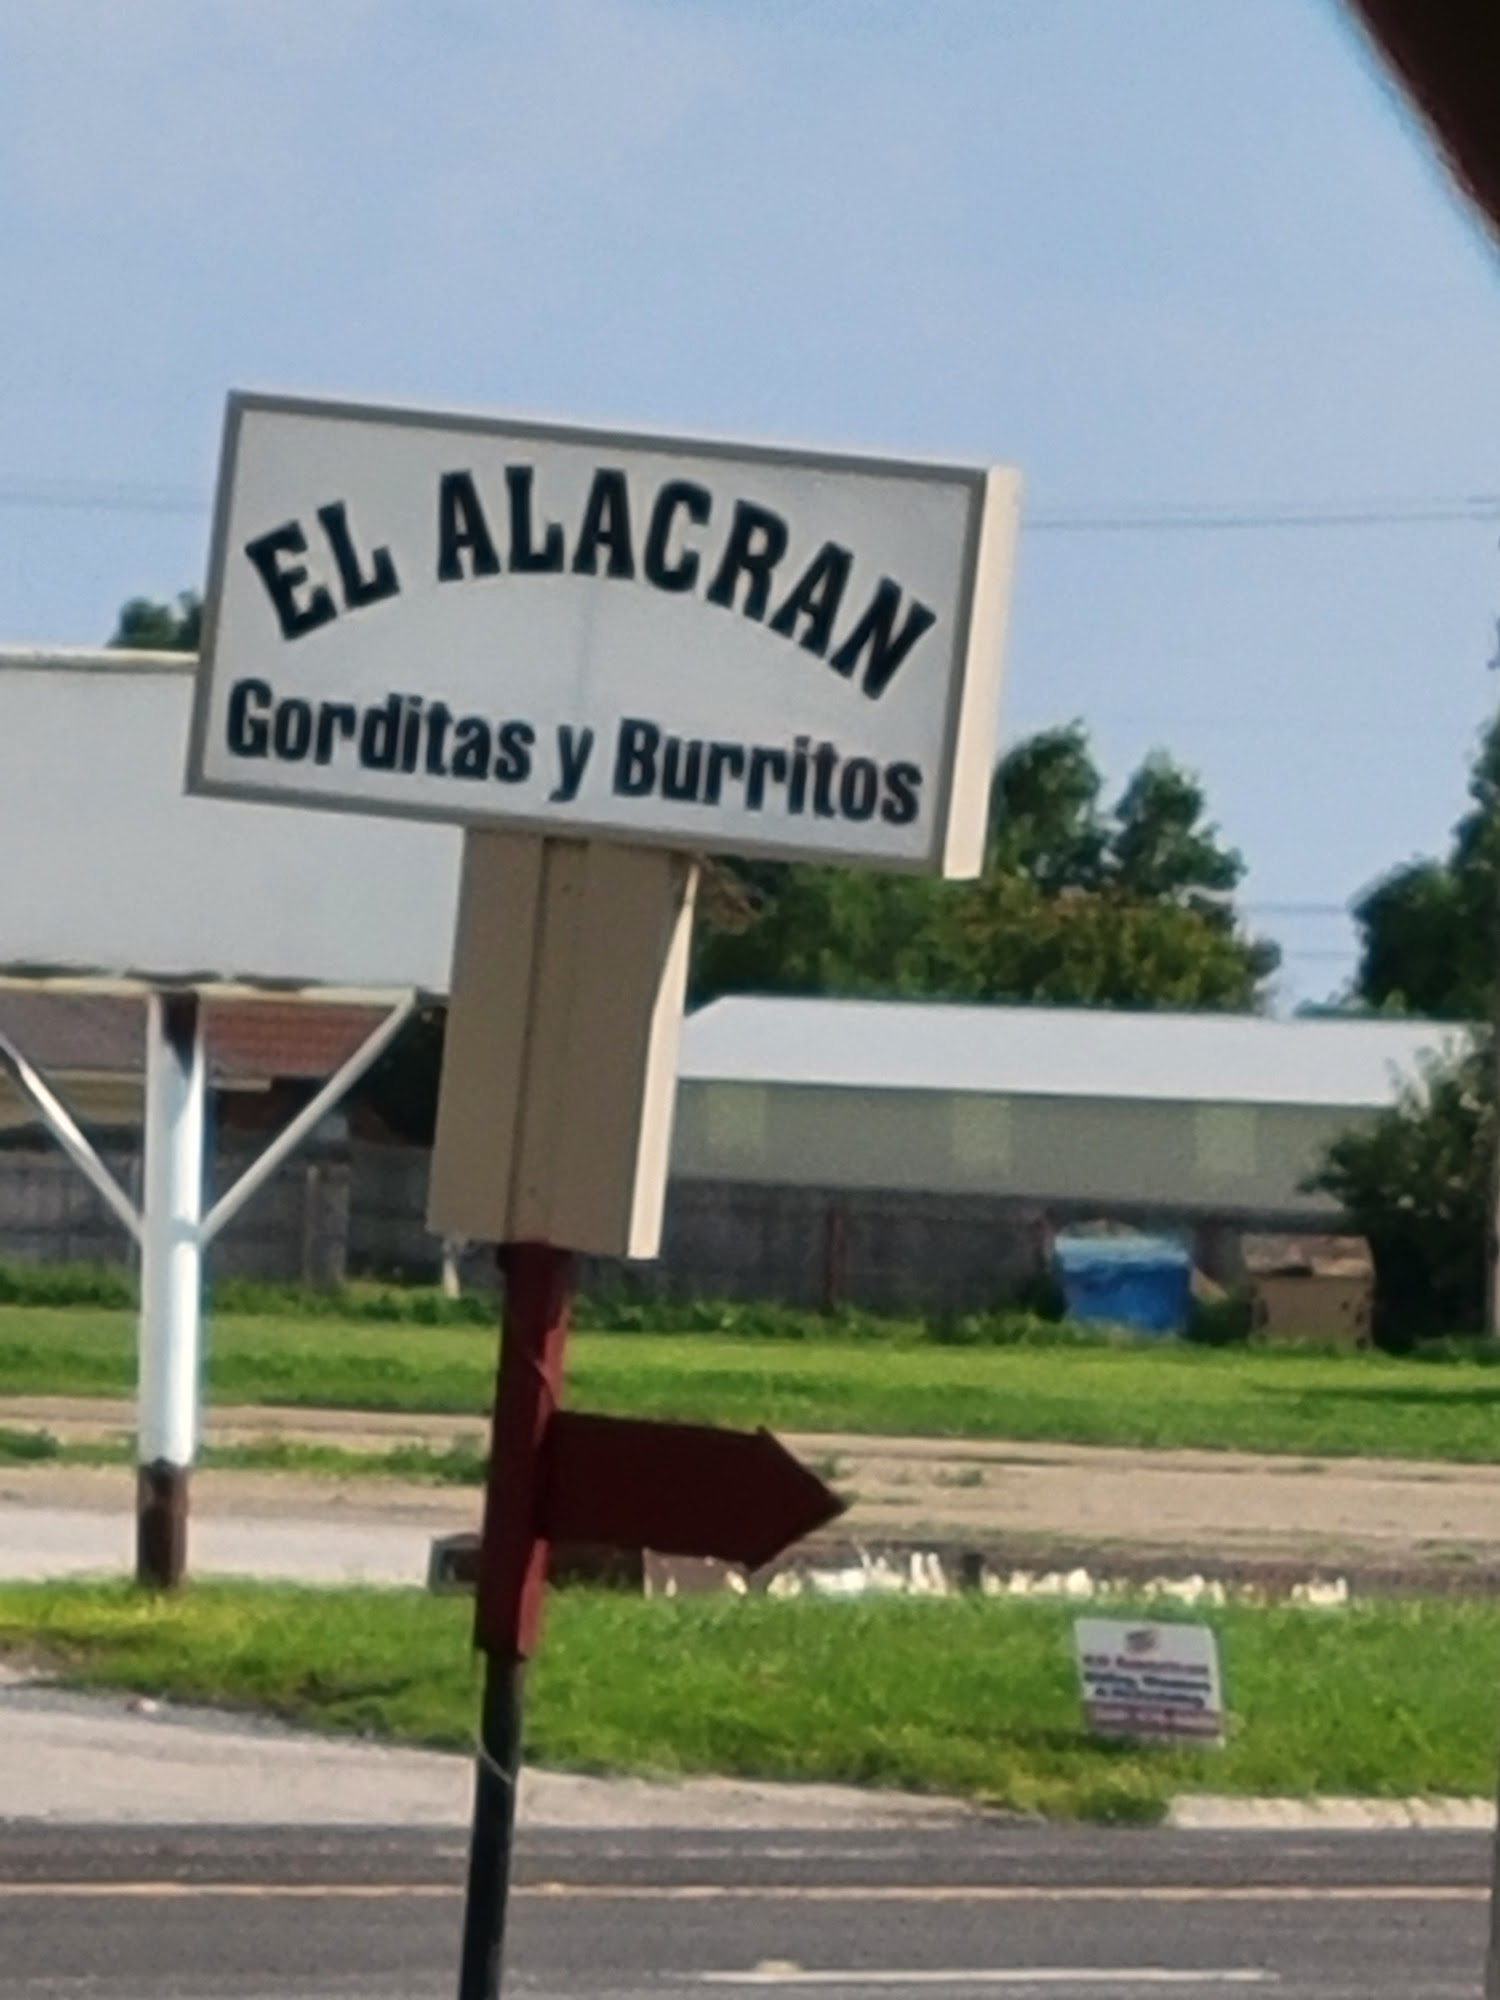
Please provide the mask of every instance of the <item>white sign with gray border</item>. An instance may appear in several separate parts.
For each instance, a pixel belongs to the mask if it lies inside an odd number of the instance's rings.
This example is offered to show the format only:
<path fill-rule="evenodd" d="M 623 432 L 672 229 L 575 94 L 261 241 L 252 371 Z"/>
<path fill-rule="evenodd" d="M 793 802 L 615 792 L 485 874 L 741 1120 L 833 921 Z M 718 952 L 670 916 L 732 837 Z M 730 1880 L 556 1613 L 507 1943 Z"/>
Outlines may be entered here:
<path fill-rule="evenodd" d="M 190 756 L 189 790 L 207 794 L 705 851 L 809 859 L 951 875 L 975 874 L 982 858 L 1019 484 L 1013 473 L 238 394 L 229 403 Z"/>

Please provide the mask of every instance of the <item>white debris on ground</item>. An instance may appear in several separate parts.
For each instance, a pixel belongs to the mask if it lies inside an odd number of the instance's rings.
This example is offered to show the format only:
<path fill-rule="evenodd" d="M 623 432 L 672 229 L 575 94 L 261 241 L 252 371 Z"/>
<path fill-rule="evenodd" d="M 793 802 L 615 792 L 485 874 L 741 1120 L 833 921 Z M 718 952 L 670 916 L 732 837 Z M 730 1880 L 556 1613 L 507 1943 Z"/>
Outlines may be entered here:
<path fill-rule="evenodd" d="M 766 1594 L 781 1597 L 808 1595 L 847 1597 L 883 1594 L 938 1596 L 957 1594 L 959 1586 L 946 1572 L 936 1553 L 916 1551 L 899 1564 L 884 1556 L 870 1557 L 862 1554 L 855 1563 L 837 1568 L 813 1568 L 784 1571 L 770 1578 Z"/>
<path fill-rule="evenodd" d="M 1197 1574 L 1181 1578 L 1159 1577 L 1142 1580 L 1098 1578 L 1082 1568 L 1065 1573 L 1012 1571 L 1008 1578 L 986 1573 L 981 1586 L 986 1595 L 1087 1600 L 1130 1599 L 1174 1602 L 1187 1607 L 1217 1607 L 1229 1604 L 1264 1605 L 1277 1596 L 1259 1584 L 1226 1581 Z M 1284 1595 L 1284 1602 L 1312 1609 L 1346 1608 L 1352 1598 L 1346 1578 L 1314 1579 L 1295 1582 Z"/>
<path fill-rule="evenodd" d="M 1309 1579 L 1295 1583 L 1286 1592 L 1273 1592 L 1259 1584 L 1230 1581 L 1199 1575 L 1132 1579 L 1097 1576 L 1081 1566 L 1068 1571 L 1034 1572 L 1015 1568 L 1008 1575 L 985 1569 L 977 1581 L 984 1597 L 1091 1602 L 1114 1600 L 1168 1602 L 1190 1608 L 1265 1604 L 1275 1600 L 1310 1609 L 1343 1609 L 1352 1601 L 1347 1578 Z M 881 1595 L 944 1597 L 969 1593 L 975 1585 L 948 1569 L 935 1551 L 914 1551 L 903 1561 L 860 1553 L 854 1562 L 835 1567 L 805 1567 L 777 1573 L 767 1584 L 767 1595 L 787 1598 L 803 1596 L 854 1598 Z"/>

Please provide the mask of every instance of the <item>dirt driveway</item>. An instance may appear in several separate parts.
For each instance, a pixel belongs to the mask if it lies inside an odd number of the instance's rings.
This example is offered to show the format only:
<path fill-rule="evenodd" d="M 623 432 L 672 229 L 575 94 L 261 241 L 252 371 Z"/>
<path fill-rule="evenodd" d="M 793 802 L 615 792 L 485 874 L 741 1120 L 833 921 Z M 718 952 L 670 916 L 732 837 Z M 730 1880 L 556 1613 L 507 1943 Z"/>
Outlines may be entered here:
<path fill-rule="evenodd" d="M 1459 1588 L 1500 1579 L 1500 1466 L 1356 1459 L 1327 1459 L 819 1434 L 786 1440 L 851 1502 L 837 1540 L 873 1548 L 919 1545 L 968 1547 L 1026 1566 L 1111 1562 L 1121 1566 L 1345 1568 L 1401 1576 L 1420 1570 Z M 345 1520 L 380 1518 L 443 1533 L 477 1524 L 477 1492 L 402 1481 L 213 1470 L 195 1476 L 195 1506 L 206 1514 L 271 1519 L 317 1514 Z M 210 1439 L 223 1443 L 285 1438 L 368 1450 L 417 1441 L 440 1449 L 453 1441 L 483 1443 L 483 1426 L 474 1420 L 322 1411 L 222 1408 L 210 1414 Z M 6 1468 L 0 1475 L 0 1500 L 57 1507 L 129 1503 L 129 1470 L 42 1464 Z M 125 1403 L 29 1398 L 0 1400 L 0 1426 L 48 1430 L 63 1440 L 129 1438 L 133 1416 Z"/>

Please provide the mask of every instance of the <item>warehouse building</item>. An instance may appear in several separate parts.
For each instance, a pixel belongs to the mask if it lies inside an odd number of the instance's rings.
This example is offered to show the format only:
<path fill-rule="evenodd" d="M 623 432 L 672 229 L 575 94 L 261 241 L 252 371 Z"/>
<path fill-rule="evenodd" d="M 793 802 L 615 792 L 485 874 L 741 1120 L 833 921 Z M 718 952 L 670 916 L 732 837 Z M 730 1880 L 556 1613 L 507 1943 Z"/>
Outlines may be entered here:
<path fill-rule="evenodd" d="M 1241 1232 L 1334 1229 L 1337 1205 L 1304 1189 L 1331 1139 L 1394 1102 L 1401 1084 L 1461 1040 L 1455 1027 L 1390 1019 L 1299 1019 L 913 1003 L 734 998 L 712 1004 L 685 1024 L 663 1281 L 673 1288 L 744 1294 L 889 1305 L 980 1306 L 1014 1291 L 1045 1262 L 1051 1232 L 1064 1224 L 1103 1220 L 1188 1234 L 1202 1269 L 1231 1277 Z"/>
<path fill-rule="evenodd" d="M 663 1257 L 653 1266 L 587 1272 L 587 1283 L 710 1297 L 779 1298 L 808 1306 L 853 1302 L 887 1310 L 983 1307 L 1017 1295 L 1046 1267 L 1053 1233 L 1069 1224 L 1106 1222 L 1182 1233 L 1205 1272 L 1234 1277 L 1242 1232 L 1319 1232 L 1338 1228 L 1336 1207 L 1303 1187 L 1333 1137 L 1394 1102 L 1401 1081 L 1459 1042 L 1456 1028 L 1397 1020 L 1314 1020 L 913 1003 L 737 998 L 712 1003 L 685 1022 Z M 355 1135 L 336 1117 L 321 1142 L 295 1157 L 228 1231 L 214 1259 L 218 1270 L 333 1283 L 348 1272 L 433 1277 L 441 1249 L 425 1228 L 427 1153 Z M 247 1141 L 279 1124 L 380 1018 L 365 1009 L 258 1000 L 209 1008 L 218 1181 L 233 1177 Z M 141 1004 L 125 998 L 0 993 L 0 1034 L 28 1049 L 86 1123 L 109 1129 L 105 1152 L 127 1186 L 139 1172 Z M 121 1262 L 130 1252 L 122 1231 L 7 1086 L 0 1084 L 0 1257 Z"/>

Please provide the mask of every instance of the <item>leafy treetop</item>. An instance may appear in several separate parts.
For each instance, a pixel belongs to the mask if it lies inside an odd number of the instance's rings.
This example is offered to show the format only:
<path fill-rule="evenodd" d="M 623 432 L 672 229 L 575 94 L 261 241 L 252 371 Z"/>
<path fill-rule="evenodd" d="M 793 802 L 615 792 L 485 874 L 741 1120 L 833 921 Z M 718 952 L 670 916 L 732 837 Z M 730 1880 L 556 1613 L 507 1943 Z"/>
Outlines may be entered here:
<path fill-rule="evenodd" d="M 1200 783 L 1160 752 L 1142 763 L 1111 808 L 1081 723 L 1024 739 L 999 764 L 992 787 L 987 862 L 977 882 L 947 883 L 804 866 L 725 869 L 742 887 L 749 920 L 704 924 L 696 953 L 693 996 L 701 1001 L 730 991 L 920 997 L 1084 1005 L 1229 1009 L 1252 1008 L 1280 959 L 1275 945 L 1243 934 L 1231 901 L 1245 866 L 1208 821 Z"/>
<path fill-rule="evenodd" d="M 202 601 L 195 593 L 185 592 L 179 595 L 175 606 L 137 597 L 122 606 L 115 631 L 107 643 L 113 649 L 156 651 L 196 651 L 200 642 L 202 610 Z"/>
<path fill-rule="evenodd" d="M 1354 907 L 1363 936 L 1354 992 L 1367 1005 L 1389 1011 L 1411 1012 L 1439 1019 L 1472 1020 L 1487 1016 L 1492 1004 L 1500 913 L 1500 720 L 1498 716 L 1483 733 L 1469 778 L 1470 808 L 1456 823 L 1446 859 L 1418 859 L 1397 868 L 1376 883 Z"/>

